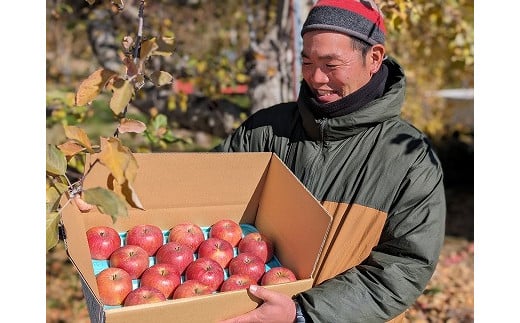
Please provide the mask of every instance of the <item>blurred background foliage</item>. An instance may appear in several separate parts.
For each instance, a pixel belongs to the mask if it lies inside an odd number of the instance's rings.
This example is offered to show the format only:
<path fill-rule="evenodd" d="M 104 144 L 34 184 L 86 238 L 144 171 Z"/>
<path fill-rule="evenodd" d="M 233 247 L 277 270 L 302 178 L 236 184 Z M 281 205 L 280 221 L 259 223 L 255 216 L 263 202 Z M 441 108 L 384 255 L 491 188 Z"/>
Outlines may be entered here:
<path fill-rule="evenodd" d="M 198 104 L 210 106 L 224 99 L 233 107 L 242 110 L 233 112 L 232 125 L 216 125 L 200 129 L 214 129 L 208 133 L 222 137 L 247 116 L 250 110 L 250 100 L 244 91 L 226 95 L 224 90 L 249 83 L 248 72 L 253 59 L 248 57 L 253 42 L 260 43 L 279 21 L 279 3 L 296 1 L 267 0 L 263 1 L 233 0 L 212 1 L 204 0 L 156 0 L 146 2 L 145 17 L 145 36 L 169 35 L 175 36 L 176 42 L 174 55 L 151 62 L 174 75 L 177 87 L 170 91 L 148 93 L 153 102 L 143 103 L 150 98 L 136 98 L 134 103 L 146 119 L 158 113 L 166 113 L 173 128 L 190 128 L 190 121 L 182 120 L 189 109 Z M 454 133 L 472 136 L 472 109 L 465 110 L 466 120 L 454 122 L 449 100 L 436 94 L 442 89 L 473 89 L 473 1 L 463 0 L 392 0 L 378 2 L 386 18 L 388 53 L 398 59 L 405 69 L 408 80 L 407 102 L 402 115 L 437 141 Z M 99 113 L 93 109 L 73 107 L 71 96 L 80 81 L 101 65 L 115 69 L 119 68 L 117 48 L 123 36 L 135 34 L 137 29 L 136 8 L 138 1 L 126 1 L 124 10 L 116 14 L 109 1 L 98 0 L 91 6 L 86 1 L 48 0 L 47 5 L 47 90 L 48 128 L 57 123 L 74 123 Z M 216 127 L 228 127 L 221 132 Z M 182 149 L 164 146 L 163 149 Z M 108 117 L 100 112 L 99 118 Z"/>

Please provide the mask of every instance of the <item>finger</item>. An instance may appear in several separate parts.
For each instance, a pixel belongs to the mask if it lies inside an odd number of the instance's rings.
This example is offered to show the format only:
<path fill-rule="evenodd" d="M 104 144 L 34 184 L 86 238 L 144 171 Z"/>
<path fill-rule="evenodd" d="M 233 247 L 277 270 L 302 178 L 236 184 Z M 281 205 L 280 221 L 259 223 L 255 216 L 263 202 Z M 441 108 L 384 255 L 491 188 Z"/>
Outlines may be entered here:
<path fill-rule="evenodd" d="M 250 293 L 266 302 L 273 300 L 273 296 L 275 298 L 277 293 L 260 286 L 256 285 L 251 285 L 249 288 Z"/>

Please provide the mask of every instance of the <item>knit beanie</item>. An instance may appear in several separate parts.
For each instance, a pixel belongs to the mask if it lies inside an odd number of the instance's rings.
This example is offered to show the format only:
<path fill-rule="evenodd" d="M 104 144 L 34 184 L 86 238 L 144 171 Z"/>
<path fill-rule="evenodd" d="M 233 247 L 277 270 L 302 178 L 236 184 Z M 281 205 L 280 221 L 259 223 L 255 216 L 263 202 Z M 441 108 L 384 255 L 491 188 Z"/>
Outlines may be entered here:
<path fill-rule="evenodd" d="M 373 0 L 319 0 L 311 9 L 307 18 L 302 27 L 301 35 L 312 30 L 330 30 L 346 34 L 360 39 L 372 45 L 385 43 L 385 38 L 386 30 L 384 25 L 382 13 Z"/>

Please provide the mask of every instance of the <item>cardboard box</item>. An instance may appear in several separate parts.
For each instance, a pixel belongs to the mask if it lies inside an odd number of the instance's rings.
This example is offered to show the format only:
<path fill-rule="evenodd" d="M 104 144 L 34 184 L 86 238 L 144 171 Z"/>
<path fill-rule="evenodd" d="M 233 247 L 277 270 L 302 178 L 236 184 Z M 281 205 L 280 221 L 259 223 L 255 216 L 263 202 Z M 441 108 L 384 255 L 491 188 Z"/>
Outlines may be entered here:
<path fill-rule="evenodd" d="M 316 199 L 307 190 L 277 156 L 271 153 L 155 153 L 151 154 L 134 154 L 139 164 L 139 169 L 134 188 L 146 210 L 129 209 L 129 217 L 120 217 L 114 224 L 109 216 L 98 212 L 80 213 L 73 205 L 63 209 L 62 218 L 66 237 L 65 242 L 69 257 L 79 273 L 92 322 L 122 323 L 143 322 L 213 322 L 247 312 L 258 306 L 259 302 L 245 290 L 167 301 L 159 303 L 108 309 L 104 309 L 100 300 L 85 233 L 90 227 L 98 225 L 109 225 L 122 232 L 137 224 L 152 223 L 166 230 L 178 223 L 189 220 L 201 226 L 208 226 L 222 218 L 231 218 L 238 222 L 251 224 L 274 241 L 277 256 L 280 262 L 294 271 L 299 281 L 266 287 L 290 295 L 312 288 L 321 253 L 332 219 Z M 99 164 L 86 177 L 83 188 L 107 187 L 108 171 Z"/>

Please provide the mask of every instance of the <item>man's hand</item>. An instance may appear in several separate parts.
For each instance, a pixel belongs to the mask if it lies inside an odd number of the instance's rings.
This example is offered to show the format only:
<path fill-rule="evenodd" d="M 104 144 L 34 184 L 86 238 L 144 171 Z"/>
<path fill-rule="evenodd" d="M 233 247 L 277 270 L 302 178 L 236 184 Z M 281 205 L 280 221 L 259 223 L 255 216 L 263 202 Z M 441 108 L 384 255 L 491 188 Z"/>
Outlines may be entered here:
<path fill-rule="evenodd" d="M 294 302 L 292 299 L 284 294 L 269 290 L 260 286 L 252 285 L 249 288 L 250 293 L 263 300 L 263 303 L 255 309 L 249 312 L 234 318 L 223 321 L 220 323 L 263 323 L 267 322 L 278 323 L 293 323 L 296 315 L 296 310 Z"/>

